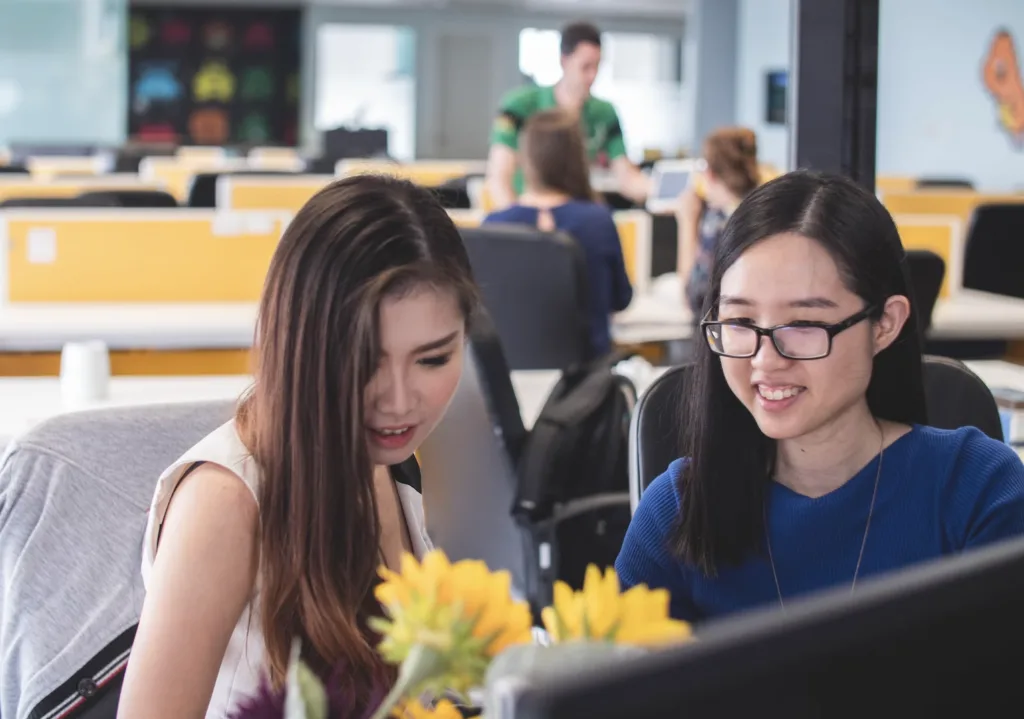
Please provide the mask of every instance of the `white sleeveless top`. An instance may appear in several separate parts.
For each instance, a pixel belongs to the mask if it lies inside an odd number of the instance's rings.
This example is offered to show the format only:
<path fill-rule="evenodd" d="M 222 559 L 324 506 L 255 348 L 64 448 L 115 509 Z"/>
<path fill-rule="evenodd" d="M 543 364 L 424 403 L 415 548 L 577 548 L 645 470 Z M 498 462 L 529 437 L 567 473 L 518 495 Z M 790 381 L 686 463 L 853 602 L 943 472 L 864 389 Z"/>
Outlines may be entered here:
<path fill-rule="evenodd" d="M 163 472 L 157 483 L 148 519 L 143 548 L 142 576 L 147 588 L 154 562 L 159 534 L 172 494 L 183 477 L 194 464 L 208 462 L 224 467 L 239 477 L 258 500 L 261 471 L 240 438 L 233 420 L 209 434 Z M 258 576 L 253 592 L 232 633 L 219 670 L 214 690 L 206 715 L 206 719 L 223 719 L 243 701 L 256 694 L 263 669 L 264 644 L 258 620 L 259 582 Z M 424 520 L 421 494 L 418 487 L 396 482 L 399 498 L 415 555 L 420 558 L 432 548 Z"/>

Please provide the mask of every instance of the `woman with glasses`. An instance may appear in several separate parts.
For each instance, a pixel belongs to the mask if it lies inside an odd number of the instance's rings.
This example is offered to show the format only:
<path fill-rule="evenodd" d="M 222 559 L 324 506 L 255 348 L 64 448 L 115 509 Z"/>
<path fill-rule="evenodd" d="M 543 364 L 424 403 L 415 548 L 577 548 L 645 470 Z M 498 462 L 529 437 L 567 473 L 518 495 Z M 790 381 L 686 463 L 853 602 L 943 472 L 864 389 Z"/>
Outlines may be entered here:
<path fill-rule="evenodd" d="M 698 621 L 761 605 L 783 606 L 800 595 L 826 588 L 853 588 L 866 577 L 1024 533 L 1024 466 L 1011 448 L 970 427 L 947 432 L 926 426 L 919 331 L 911 304 L 902 246 L 892 218 L 872 194 L 843 177 L 794 172 L 755 189 L 736 209 L 715 251 L 692 388 L 687 394 L 682 459 L 675 462 L 644 493 L 615 566 L 625 587 L 642 583 L 671 591 L 673 616 Z"/>

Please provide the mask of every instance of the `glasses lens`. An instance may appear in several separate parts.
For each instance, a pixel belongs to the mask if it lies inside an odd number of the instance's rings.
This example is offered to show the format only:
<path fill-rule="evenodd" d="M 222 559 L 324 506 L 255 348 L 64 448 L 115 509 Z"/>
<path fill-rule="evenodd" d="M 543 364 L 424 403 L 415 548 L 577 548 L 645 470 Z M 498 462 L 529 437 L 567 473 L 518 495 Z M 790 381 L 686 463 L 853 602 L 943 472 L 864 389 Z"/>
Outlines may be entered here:
<path fill-rule="evenodd" d="M 757 333 L 751 328 L 739 325 L 715 323 L 706 326 L 706 336 L 712 351 L 720 354 L 740 357 L 753 355 L 756 351 L 757 345 Z"/>
<path fill-rule="evenodd" d="M 817 327 L 784 327 L 776 329 L 774 333 L 775 341 L 780 352 L 788 357 L 796 359 L 810 359 L 823 357 L 827 355 L 829 350 L 829 338 L 827 329 Z"/>

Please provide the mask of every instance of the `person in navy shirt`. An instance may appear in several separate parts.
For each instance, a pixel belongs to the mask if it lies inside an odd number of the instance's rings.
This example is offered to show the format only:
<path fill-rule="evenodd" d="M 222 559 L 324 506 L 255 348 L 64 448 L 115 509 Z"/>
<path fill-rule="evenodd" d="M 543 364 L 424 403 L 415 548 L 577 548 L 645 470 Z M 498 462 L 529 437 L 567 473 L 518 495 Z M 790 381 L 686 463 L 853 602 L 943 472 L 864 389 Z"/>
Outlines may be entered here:
<path fill-rule="evenodd" d="M 919 329 L 911 304 L 903 250 L 893 219 L 873 195 L 847 178 L 796 171 L 756 188 L 737 208 L 717 246 L 701 327 L 705 342 L 698 343 L 693 394 L 688 398 L 683 443 L 686 460 L 678 460 L 644 492 L 615 565 L 623 586 L 645 584 L 670 590 L 672 615 L 695 622 L 763 605 L 784 606 L 799 596 L 827 588 L 854 588 L 867 577 L 1024 534 L 1024 465 L 1012 449 L 970 427 L 950 431 L 927 427 Z"/>
<path fill-rule="evenodd" d="M 595 358 L 611 351 L 610 314 L 626 309 L 632 299 L 632 287 L 626 271 L 619 235 L 610 210 L 598 202 L 590 184 L 589 171 L 578 119 L 563 110 L 550 110 L 536 113 L 526 123 L 520 142 L 525 189 L 517 204 L 488 216 L 484 223 L 503 223 L 526 224 L 547 231 L 561 230 L 573 237 L 583 249 L 588 271 L 590 330 L 591 345 Z"/>

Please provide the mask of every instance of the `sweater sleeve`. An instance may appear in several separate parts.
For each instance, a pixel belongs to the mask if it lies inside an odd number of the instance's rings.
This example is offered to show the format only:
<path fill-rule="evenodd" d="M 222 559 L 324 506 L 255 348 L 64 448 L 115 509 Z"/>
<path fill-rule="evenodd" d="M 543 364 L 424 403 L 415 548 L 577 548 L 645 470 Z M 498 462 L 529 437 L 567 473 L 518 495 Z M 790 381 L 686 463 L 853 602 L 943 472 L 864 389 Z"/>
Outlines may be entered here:
<path fill-rule="evenodd" d="M 679 510 L 679 504 L 675 488 L 682 462 L 677 460 L 645 490 L 630 524 L 615 565 L 616 572 L 623 590 L 640 584 L 668 590 L 671 596 L 671 611 L 673 618 L 696 621 L 698 612 L 693 604 L 684 568 L 669 552 L 669 544 L 672 528 Z"/>
<path fill-rule="evenodd" d="M 1008 538 L 1024 535 L 1024 464 L 1011 447 L 973 430 L 967 434 L 960 449 L 951 490 L 948 496 L 951 503 L 947 532 L 956 549 L 966 549 L 996 542 Z"/>

